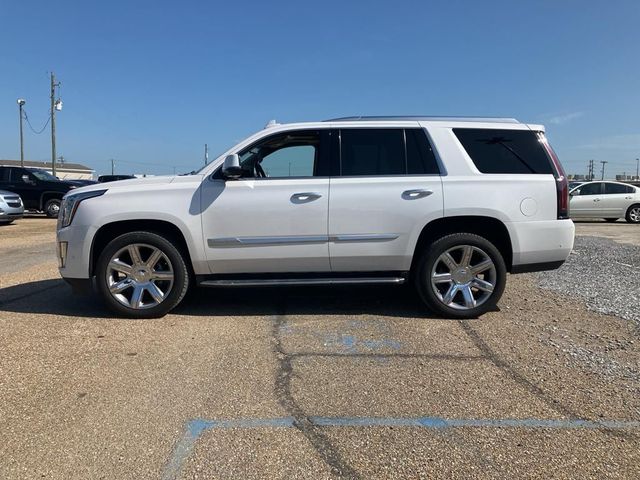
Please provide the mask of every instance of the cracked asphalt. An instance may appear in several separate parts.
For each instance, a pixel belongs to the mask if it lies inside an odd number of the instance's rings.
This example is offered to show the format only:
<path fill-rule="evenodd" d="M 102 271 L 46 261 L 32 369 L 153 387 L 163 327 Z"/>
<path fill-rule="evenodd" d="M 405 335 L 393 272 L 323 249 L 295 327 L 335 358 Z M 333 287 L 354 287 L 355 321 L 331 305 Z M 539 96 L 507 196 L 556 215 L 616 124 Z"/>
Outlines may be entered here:
<path fill-rule="evenodd" d="M 0 479 L 28 479 L 363 478 L 640 478 L 640 337 L 635 322 L 589 309 L 584 299 L 568 290 L 559 292 L 540 288 L 545 274 L 510 276 L 499 310 L 478 319 L 460 322 L 435 318 L 426 313 L 409 287 L 381 287 L 197 290 L 175 312 L 162 319 L 138 321 L 113 318 L 95 296 L 74 296 L 57 274 L 54 252 L 54 221 L 31 216 L 0 229 Z M 605 237 L 616 243 L 635 244 L 639 227 L 621 224 L 577 223 L 578 235 Z M 582 256 L 589 254 L 593 241 L 580 242 Z"/>

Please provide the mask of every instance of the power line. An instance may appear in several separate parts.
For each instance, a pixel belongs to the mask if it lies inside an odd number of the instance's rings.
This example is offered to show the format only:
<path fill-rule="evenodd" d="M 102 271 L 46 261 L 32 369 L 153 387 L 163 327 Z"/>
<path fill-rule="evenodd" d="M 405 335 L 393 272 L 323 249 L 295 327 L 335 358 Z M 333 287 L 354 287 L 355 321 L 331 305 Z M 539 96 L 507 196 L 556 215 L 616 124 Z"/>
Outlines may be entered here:
<path fill-rule="evenodd" d="M 35 130 L 31 124 L 26 111 L 27 110 L 23 109 L 24 117 L 29 127 L 34 134 L 41 134 L 45 130 L 51 119 L 51 114 L 50 114 L 43 127 L 38 131 Z"/>

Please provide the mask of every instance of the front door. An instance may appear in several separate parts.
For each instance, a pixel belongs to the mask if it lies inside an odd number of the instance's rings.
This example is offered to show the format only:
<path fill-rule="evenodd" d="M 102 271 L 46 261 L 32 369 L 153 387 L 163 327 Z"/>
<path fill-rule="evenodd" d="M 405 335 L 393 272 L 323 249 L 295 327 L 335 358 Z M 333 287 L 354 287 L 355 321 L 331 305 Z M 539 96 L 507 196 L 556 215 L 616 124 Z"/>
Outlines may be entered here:
<path fill-rule="evenodd" d="M 8 190 L 9 190 L 21 196 L 24 206 L 28 209 L 40 209 L 40 198 L 42 189 L 38 186 L 38 179 L 27 169 L 19 167 L 10 167 L 10 180 Z"/>
<path fill-rule="evenodd" d="M 322 130 L 303 130 L 274 134 L 238 152 L 244 176 L 236 180 L 222 178 L 221 169 L 205 180 L 202 187 L 201 204 L 204 243 L 211 274 L 248 273 L 325 272 L 330 270 L 327 241 L 327 225 L 329 194 L 329 183 Z"/>
<path fill-rule="evenodd" d="M 588 217 L 590 218 L 602 216 L 600 205 L 603 195 L 603 182 L 595 182 L 593 183 L 586 183 L 573 190 L 570 199 L 570 216 L 573 218 L 583 218 Z"/>
<path fill-rule="evenodd" d="M 332 271 L 407 271 L 410 267 L 414 246 L 423 226 L 429 222 L 443 216 L 443 203 L 442 184 L 436 160 L 424 130 L 420 128 L 356 128 L 340 130 L 339 141 L 340 161 L 339 176 L 332 176 L 330 190 L 329 229 L 329 246 Z"/>

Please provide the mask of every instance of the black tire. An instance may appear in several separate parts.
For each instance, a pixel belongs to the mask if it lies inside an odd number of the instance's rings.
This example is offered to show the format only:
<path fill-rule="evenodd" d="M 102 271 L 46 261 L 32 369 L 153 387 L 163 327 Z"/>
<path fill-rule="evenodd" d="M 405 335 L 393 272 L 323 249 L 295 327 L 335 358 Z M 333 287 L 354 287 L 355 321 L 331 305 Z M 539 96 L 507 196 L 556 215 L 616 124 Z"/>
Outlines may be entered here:
<path fill-rule="evenodd" d="M 49 199 L 45 204 L 44 209 L 46 216 L 50 218 L 57 218 L 59 213 L 61 203 L 61 199 Z"/>
<path fill-rule="evenodd" d="M 604 218 L 605 221 L 609 223 L 613 223 L 617 221 L 619 219 L 615 218 Z"/>
<path fill-rule="evenodd" d="M 466 233 L 456 233 L 442 237 L 431 244 L 422 254 L 416 266 L 414 274 L 414 283 L 421 298 L 428 308 L 437 314 L 449 318 L 462 319 L 475 318 L 489 311 L 494 310 L 504 290 L 506 282 L 506 268 L 504 260 L 497 248 L 485 238 L 474 234 Z M 493 291 L 487 294 L 480 305 L 463 309 L 453 307 L 446 304 L 439 297 L 431 283 L 431 276 L 436 264 L 440 265 L 439 257 L 448 251 L 457 247 L 462 248 L 466 245 L 474 247 L 471 259 L 483 254 L 487 256 L 493 263 L 492 275 Z M 475 295 L 483 293 L 472 285 L 475 290 L 471 290 L 475 300 Z M 455 293 L 454 298 L 458 298 L 461 293 Z M 473 274 L 472 279 L 479 275 Z"/>
<path fill-rule="evenodd" d="M 157 318 L 165 315 L 180 303 L 188 291 L 190 276 L 185 254 L 166 238 L 155 233 L 143 231 L 138 231 L 121 235 L 110 242 L 99 255 L 96 267 L 96 279 L 97 289 L 107 306 L 113 311 L 120 316 L 131 318 Z M 111 294 L 108 282 L 108 269 L 109 263 L 113 256 L 124 248 L 134 244 L 141 244 L 153 247 L 161 251 L 169 261 L 173 272 L 173 283 L 168 293 L 165 292 L 166 297 L 159 303 L 148 308 L 135 308 L 125 305 Z"/>
<path fill-rule="evenodd" d="M 634 204 L 629 207 L 626 213 L 625 218 L 628 223 L 636 224 L 640 224 L 640 204 Z"/>

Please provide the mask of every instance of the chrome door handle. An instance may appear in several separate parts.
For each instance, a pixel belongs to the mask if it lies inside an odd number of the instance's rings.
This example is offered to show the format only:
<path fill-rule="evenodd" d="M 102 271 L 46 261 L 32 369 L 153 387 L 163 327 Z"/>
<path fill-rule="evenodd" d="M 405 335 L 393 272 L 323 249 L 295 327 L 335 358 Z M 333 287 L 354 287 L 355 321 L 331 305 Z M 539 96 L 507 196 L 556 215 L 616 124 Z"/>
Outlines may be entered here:
<path fill-rule="evenodd" d="M 303 202 L 312 201 L 322 197 L 322 194 L 315 192 L 302 192 L 298 193 L 294 193 L 291 197 L 291 200 L 295 202 Z"/>
<path fill-rule="evenodd" d="M 433 192 L 432 190 L 420 189 L 414 189 L 412 190 L 407 190 L 402 193 L 402 197 L 405 199 L 416 199 L 426 197 L 434 193 Z"/>
<path fill-rule="evenodd" d="M 593 200 L 595 202 L 599 202 L 600 200 L 601 199 L 597 198 Z"/>

